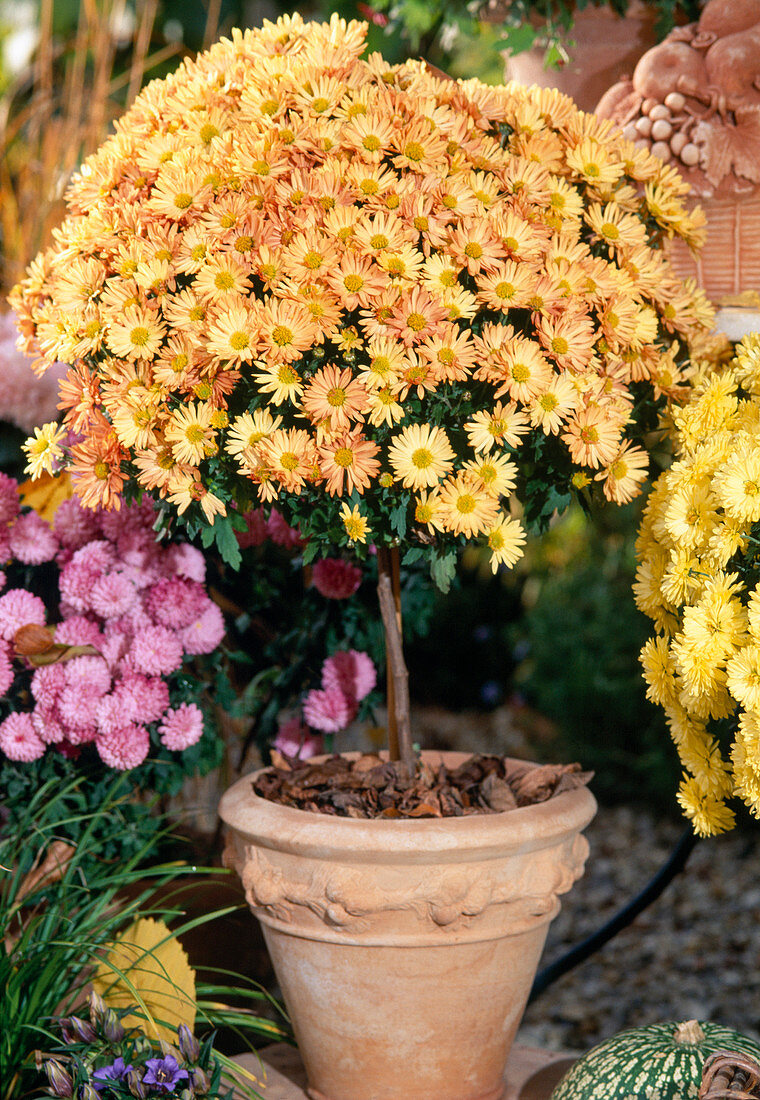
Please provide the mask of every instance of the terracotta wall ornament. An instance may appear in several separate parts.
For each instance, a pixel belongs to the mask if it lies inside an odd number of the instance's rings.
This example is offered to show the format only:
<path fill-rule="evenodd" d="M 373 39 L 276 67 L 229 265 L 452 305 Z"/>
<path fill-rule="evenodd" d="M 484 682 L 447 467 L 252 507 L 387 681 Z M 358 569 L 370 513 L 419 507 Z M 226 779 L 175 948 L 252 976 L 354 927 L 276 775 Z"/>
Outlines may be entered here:
<path fill-rule="evenodd" d="M 707 215 L 708 240 L 698 260 L 676 242 L 671 247 L 671 261 L 682 276 L 694 275 L 715 303 L 760 287 L 760 0 L 709 0 L 698 22 L 674 29 L 662 43 L 642 55 L 631 79 L 614 84 L 600 100 L 595 113 L 618 122 L 629 137 L 678 169 L 692 188 L 692 193 Z"/>
<path fill-rule="evenodd" d="M 554 87 L 571 96 L 581 109 L 592 111 L 599 98 L 611 82 L 630 74 L 641 54 L 656 42 L 655 30 L 656 12 L 640 0 L 632 0 L 624 17 L 619 15 L 610 8 L 590 6 L 576 12 L 568 46 L 569 61 L 558 69 L 545 67 L 543 45 L 505 58 L 505 81 L 514 80 L 521 84 Z M 488 18 L 497 23 L 503 18 L 504 0 L 490 0 L 486 10 Z"/>

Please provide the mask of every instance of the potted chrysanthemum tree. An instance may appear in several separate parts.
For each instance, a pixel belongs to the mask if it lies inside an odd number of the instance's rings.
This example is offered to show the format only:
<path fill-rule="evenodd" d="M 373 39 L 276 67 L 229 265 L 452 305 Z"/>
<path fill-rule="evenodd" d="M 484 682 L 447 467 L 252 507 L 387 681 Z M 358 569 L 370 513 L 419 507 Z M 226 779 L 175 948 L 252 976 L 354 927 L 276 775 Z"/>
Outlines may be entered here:
<path fill-rule="evenodd" d="M 315 766 L 332 796 L 329 814 L 308 813 L 255 794 L 246 778 L 225 795 L 221 814 L 235 826 L 230 852 L 266 932 L 315 1095 L 336 1099 L 495 1100 L 549 920 L 583 864 L 593 798 L 582 786 L 532 806 L 556 787 L 539 769 L 468 771 L 462 760 L 419 759 L 414 750 L 400 628 L 399 573 L 404 564 L 428 557 L 434 577 L 445 587 L 462 543 L 483 542 L 496 570 L 519 559 L 527 527 L 541 527 L 576 494 L 627 502 L 647 477 L 648 458 L 640 441 L 683 382 L 690 344 L 710 323 L 707 302 L 673 277 L 659 247 L 667 235 L 697 242 L 699 224 L 684 210 L 678 176 L 559 94 L 448 80 L 419 61 L 391 67 L 377 54 L 361 59 L 365 28 L 355 23 L 306 24 L 296 15 L 231 37 L 146 89 L 69 187 L 69 217 L 12 297 L 24 333 L 41 366 L 58 359 L 72 364 L 61 390 L 64 423 L 43 426 L 27 444 L 31 471 L 66 462 L 83 502 L 117 508 L 123 497 L 146 491 L 235 566 L 239 531 L 251 506 L 274 507 L 302 533 L 305 563 L 329 546 L 363 559 L 376 550 L 379 592 L 391 669 L 391 762 L 368 759 L 346 772 L 338 760 Z M 382 820 L 370 822 L 354 796 L 360 787 Z M 308 787 L 315 772 L 293 769 L 294 787 Z"/>

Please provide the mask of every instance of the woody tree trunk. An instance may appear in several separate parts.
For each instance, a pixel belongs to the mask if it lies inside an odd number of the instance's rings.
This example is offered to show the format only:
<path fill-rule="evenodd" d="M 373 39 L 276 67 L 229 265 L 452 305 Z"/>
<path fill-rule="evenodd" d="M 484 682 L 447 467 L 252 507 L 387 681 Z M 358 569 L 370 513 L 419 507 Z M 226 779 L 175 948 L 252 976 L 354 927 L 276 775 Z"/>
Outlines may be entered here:
<path fill-rule="evenodd" d="M 384 629 L 387 663 L 387 698 L 389 755 L 391 760 L 400 762 L 401 770 L 410 778 L 415 772 L 415 756 L 412 745 L 408 677 L 403 651 L 401 619 L 399 551 L 397 547 L 387 548 L 378 548 L 378 596 Z"/>

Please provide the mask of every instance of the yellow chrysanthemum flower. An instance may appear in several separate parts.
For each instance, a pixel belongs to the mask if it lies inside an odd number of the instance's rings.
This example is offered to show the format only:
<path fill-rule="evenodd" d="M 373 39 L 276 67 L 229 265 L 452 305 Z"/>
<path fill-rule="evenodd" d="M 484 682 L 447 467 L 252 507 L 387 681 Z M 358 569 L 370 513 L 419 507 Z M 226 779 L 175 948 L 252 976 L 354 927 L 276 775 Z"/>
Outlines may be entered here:
<path fill-rule="evenodd" d="M 65 428 L 61 427 L 55 422 L 48 422 L 40 428 L 35 428 L 33 436 L 22 445 L 28 460 L 25 470 L 33 479 L 39 477 L 43 472 L 53 476 L 55 463 L 60 462 L 63 458 L 64 453 L 61 444 L 67 433 Z"/>
<path fill-rule="evenodd" d="M 439 427 L 415 424 L 404 427 L 398 435 L 393 437 L 393 441 L 388 450 L 388 457 L 396 477 L 401 480 L 404 487 L 416 490 L 433 487 L 453 468 L 454 453 L 445 431 Z"/>
<path fill-rule="evenodd" d="M 697 780 L 691 777 L 683 779 L 677 795 L 677 799 L 685 815 L 691 821 L 697 835 L 704 837 L 718 835 L 731 829 L 735 823 L 735 814 L 726 804 L 725 800 L 704 791 Z"/>
<path fill-rule="evenodd" d="M 364 543 L 370 531 L 369 525 L 366 517 L 362 516 L 357 506 L 350 508 L 345 502 L 341 507 L 341 518 L 347 535 L 350 542 L 357 542 Z"/>

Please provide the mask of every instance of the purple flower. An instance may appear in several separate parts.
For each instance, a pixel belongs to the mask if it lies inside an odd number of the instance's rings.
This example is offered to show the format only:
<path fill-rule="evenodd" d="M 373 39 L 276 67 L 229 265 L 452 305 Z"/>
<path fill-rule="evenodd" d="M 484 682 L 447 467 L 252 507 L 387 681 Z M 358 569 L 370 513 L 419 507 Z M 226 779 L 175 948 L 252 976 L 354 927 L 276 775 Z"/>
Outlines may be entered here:
<path fill-rule="evenodd" d="M 175 1058 L 171 1054 L 164 1057 L 149 1059 L 145 1062 L 147 1070 L 143 1078 L 143 1084 L 154 1086 L 161 1092 L 169 1093 L 174 1090 L 180 1081 L 189 1079 L 187 1071 L 179 1066 Z"/>
<path fill-rule="evenodd" d="M 94 1072 L 93 1077 L 94 1081 L 103 1084 L 111 1080 L 122 1080 L 134 1068 L 130 1065 L 126 1065 L 122 1056 L 118 1056 L 112 1064 L 102 1067 Z"/>

